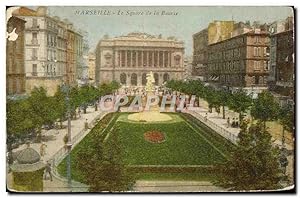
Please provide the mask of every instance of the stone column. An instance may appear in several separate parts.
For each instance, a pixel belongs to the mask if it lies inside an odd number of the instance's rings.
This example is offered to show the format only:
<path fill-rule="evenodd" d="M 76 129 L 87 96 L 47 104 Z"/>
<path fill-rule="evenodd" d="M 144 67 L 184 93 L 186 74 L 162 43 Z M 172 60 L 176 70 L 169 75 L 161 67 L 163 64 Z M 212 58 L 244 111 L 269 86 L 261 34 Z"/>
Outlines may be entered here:
<path fill-rule="evenodd" d="M 131 55 L 130 60 L 130 65 L 131 63 L 130 67 L 133 67 L 133 52 L 134 51 L 130 50 L 130 57 Z"/>
<path fill-rule="evenodd" d="M 119 59 L 119 67 L 121 67 L 121 55 L 122 55 L 120 50 L 118 51 Z"/>
<path fill-rule="evenodd" d="M 162 64 L 163 62 L 162 66 L 165 67 L 165 51 L 163 51 Z"/>
<path fill-rule="evenodd" d="M 146 66 L 149 67 L 149 51 L 146 52 L 147 58 L 146 59 L 147 61 Z"/>
<path fill-rule="evenodd" d="M 125 54 L 125 67 L 129 66 L 127 64 L 127 50 L 124 50 Z"/>
<path fill-rule="evenodd" d="M 171 52 L 169 50 L 168 55 L 168 66 L 171 67 Z"/>
<path fill-rule="evenodd" d="M 143 58 L 144 54 L 144 51 L 141 51 L 141 67 L 144 67 L 144 56 Z"/>
<path fill-rule="evenodd" d="M 152 53 L 152 67 L 154 67 L 154 59 L 155 61 L 154 57 L 155 53 L 154 51 L 150 52 Z"/>
<path fill-rule="evenodd" d="M 135 55 L 136 67 L 138 67 L 138 51 L 135 51 Z"/>
<path fill-rule="evenodd" d="M 160 67 L 159 62 L 160 64 L 160 51 L 158 51 L 157 56 L 157 67 Z"/>

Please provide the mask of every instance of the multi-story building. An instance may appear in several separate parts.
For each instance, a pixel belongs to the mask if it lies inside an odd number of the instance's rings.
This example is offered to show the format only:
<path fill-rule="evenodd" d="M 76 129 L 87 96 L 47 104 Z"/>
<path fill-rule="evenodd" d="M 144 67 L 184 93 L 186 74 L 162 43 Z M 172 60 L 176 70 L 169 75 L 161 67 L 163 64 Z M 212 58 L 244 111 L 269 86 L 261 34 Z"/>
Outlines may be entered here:
<path fill-rule="evenodd" d="M 269 70 L 269 34 L 265 32 L 258 32 L 252 31 L 247 33 L 243 34 L 209 45 L 208 50 L 207 80 L 222 85 L 232 87 L 238 87 L 256 89 L 260 90 L 265 89 Z"/>
<path fill-rule="evenodd" d="M 193 65 L 192 71 L 192 75 L 195 76 L 202 76 L 202 78 L 207 75 L 205 74 L 207 63 L 207 57 L 208 37 L 208 29 L 205 29 L 193 35 L 193 61 L 192 65 Z"/>
<path fill-rule="evenodd" d="M 84 47 L 83 40 L 83 36 L 81 31 L 74 31 L 75 41 L 74 49 L 75 57 L 75 68 L 76 66 L 75 75 L 77 80 L 79 80 L 83 78 L 83 70 L 85 66 L 83 60 L 83 51 Z"/>
<path fill-rule="evenodd" d="M 68 34 L 70 30 L 77 35 L 78 33 L 69 24 L 62 21 L 57 17 L 50 17 L 47 13 L 47 7 L 38 7 L 36 11 L 25 7 L 21 7 L 13 12 L 13 15 L 21 18 L 26 21 L 25 28 L 25 61 L 26 85 L 25 87 L 26 93 L 30 93 L 34 87 L 44 87 L 49 95 L 53 95 L 56 91 L 59 85 L 64 81 L 66 81 L 71 84 L 76 82 L 76 58 L 80 58 L 80 52 L 76 57 L 73 54 L 72 60 L 75 64 L 68 64 L 69 59 L 68 52 L 76 50 L 76 41 L 75 36 L 70 38 Z M 70 45 L 74 49 L 69 49 Z"/>
<path fill-rule="evenodd" d="M 281 102 L 285 103 L 289 100 L 293 100 L 294 98 L 295 71 L 294 66 L 295 68 L 294 53 L 294 32 L 293 17 L 288 17 L 287 19 L 279 21 L 272 23 L 269 30 L 271 35 L 270 38 L 271 42 L 270 47 L 270 51 L 271 55 L 270 60 L 271 70 L 270 75 L 268 79 L 269 88 L 280 101 Z"/>
<path fill-rule="evenodd" d="M 90 84 L 94 84 L 95 82 L 95 64 L 96 58 L 94 53 L 89 53 L 88 58 L 89 56 L 88 66 L 89 78 L 89 82 Z"/>
<path fill-rule="evenodd" d="M 182 79 L 184 76 L 185 70 L 183 62 L 184 52 L 184 43 L 181 41 L 177 41 L 174 37 L 164 38 L 160 35 L 157 37 L 143 33 L 130 33 L 129 35 L 112 38 L 105 37 L 99 41 L 96 50 L 96 84 L 106 83 L 115 80 L 125 86 L 140 87 L 146 85 L 146 75 L 151 71 L 154 73 L 155 85 L 160 85 L 170 79 Z"/>
<path fill-rule="evenodd" d="M 25 93 L 25 80 L 24 57 L 24 38 L 25 22 L 27 22 L 23 20 L 18 17 L 13 16 L 8 20 L 7 27 L 7 32 L 10 33 L 16 33 L 18 38 L 14 39 L 10 39 L 10 37 L 7 38 L 6 51 L 6 89 L 7 95 L 17 94 L 21 94 Z"/>
<path fill-rule="evenodd" d="M 193 61 L 192 66 L 193 64 L 192 74 L 193 76 L 197 76 L 204 80 L 205 80 L 207 63 L 207 55 L 208 45 L 211 44 L 230 38 L 233 30 L 234 28 L 234 21 L 214 21 L 210 23 L 209 23 L 208 27 L 198 32 L 193 35 Z"/>
<path fill-rule="evenodd" d="M 285 103 L 290 99 L 294 100 L 295 86 L 295 72 L 294 49 L 294 33 L 293 29 L 289 30 L 278 33 L 271 36 L 272 40 L 275 41 L 276 50 L 275 53 L 275 61 L 273 66 L 275 71 L 273 76 L 272 81 L 269 81 L 270 90 L 280 95 L 276 97 L 281 101 Z"/>
<path fill-rule="evenodd" d="M 22 7 L 17 10 L 15 10 L 13 14 L 21 18 L 26 21 L 25 28 L 25 61 L 26 83 L 26 93 L 30 93 L 34 87 L 43 87 L 47 90 L 50 95 L 54 94 L 59 84 L 61 83 L 63 75 L 63 69 L 57 65 L 57 40 L 58 28 L 57 23 L 55 19 L 48 16 L 46 7 L 38 7 L 36 11 L 23 7 Z"/>

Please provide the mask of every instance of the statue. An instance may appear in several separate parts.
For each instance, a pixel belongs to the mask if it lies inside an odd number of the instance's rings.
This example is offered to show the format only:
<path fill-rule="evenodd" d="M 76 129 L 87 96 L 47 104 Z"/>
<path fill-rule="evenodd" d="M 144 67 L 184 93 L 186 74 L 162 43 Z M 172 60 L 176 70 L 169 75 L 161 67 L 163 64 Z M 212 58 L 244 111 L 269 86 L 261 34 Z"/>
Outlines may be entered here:
<path fill-rule="evenodd" d="M 147 92 L 150 92 L 154 90 L 154 86 L 152 85 L 156 82 L 155 81 L 152 71 L 149 71 L 151 72 L 146 75 L 146 79 L 147 81 L 146 86 L 145 88 Z"/>

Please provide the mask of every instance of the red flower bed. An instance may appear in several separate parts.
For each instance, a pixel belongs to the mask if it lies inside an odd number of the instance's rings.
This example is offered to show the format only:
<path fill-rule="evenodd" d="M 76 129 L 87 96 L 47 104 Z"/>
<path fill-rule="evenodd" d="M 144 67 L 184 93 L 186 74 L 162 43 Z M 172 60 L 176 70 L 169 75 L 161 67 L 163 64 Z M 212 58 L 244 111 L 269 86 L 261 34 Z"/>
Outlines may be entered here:
<path fill-rule="evenodd" d="M 145 133 L 144 134 L 144 139 L 152 143 L 160 143 L 164 141 L 165 139 L 165 137 L 163 133 L 158 131 L 149 131 Z"/>

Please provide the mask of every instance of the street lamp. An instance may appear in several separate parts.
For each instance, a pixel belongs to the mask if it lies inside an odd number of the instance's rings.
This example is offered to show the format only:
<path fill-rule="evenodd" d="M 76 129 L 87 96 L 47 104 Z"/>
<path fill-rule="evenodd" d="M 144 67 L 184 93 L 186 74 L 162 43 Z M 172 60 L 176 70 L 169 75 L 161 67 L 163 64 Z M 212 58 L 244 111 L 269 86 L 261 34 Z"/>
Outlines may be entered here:
<path fill-rule="evenodd" d="M 69 92 L 70 86 L 64 83 L 63 83 L 62 87 L 62 91 L 67 94 L 65 99 L 67 104 L 67 110 L 68 122 L 67 133 L 68 141 L 66 145 L 68 150 L 67 161 L 67 172 L 68 186 L 71 191 L 71 181 L 72 183 L 71 174 L 71 149 L 72 145 L 71 140 L 71 120 L 70 103 Z"/>

